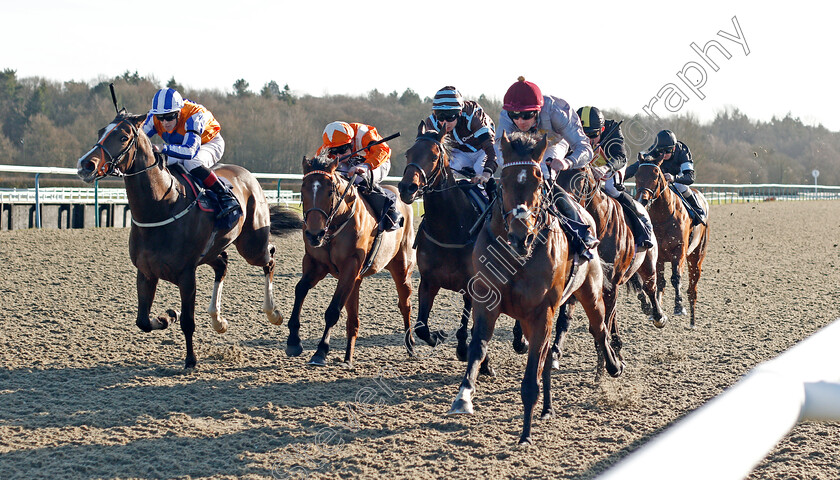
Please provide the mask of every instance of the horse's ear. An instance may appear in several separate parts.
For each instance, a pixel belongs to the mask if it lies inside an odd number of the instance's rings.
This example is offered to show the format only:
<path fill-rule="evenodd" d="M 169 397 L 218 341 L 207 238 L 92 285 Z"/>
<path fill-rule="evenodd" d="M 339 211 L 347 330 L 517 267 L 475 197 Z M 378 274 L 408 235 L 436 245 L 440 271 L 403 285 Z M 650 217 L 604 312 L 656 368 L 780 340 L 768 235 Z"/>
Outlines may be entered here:
<path fill-rule="evenodd" d="M 443 128 L 438 132 L 437 139 L 440 142 L 442 142 L 446 134 L 447 133 L 445 128 Z"/>
<path fill-rule="evenodd" d="M 505 131 L 503 130 L 501 140 L 501 149 L 503 156 L 506 160 L 504 161 L 506 162 L 511 158 L 510 155 L 511 148 L 510 147 L 510 141 Z"/>
<path fill-rule="evenodd" d="M 547 134 L 543 134 L 542 138 L 538 141 L 534 148 L 532 152 L 532 158 L 535 162 L 539 163 L 541 161 L 547 147 Z"/>
<path fill-rule="evenodd" d="M 137 115 L 129 115 L 125 117 L 125 120 L 132 124 L 135 128 L 140 129 L 148 116 L 145 114 L 139 114 Z M 121 112 L 124 114 L 124 108 Z"/>
<path fill-rule="evenodd" d="M 419 137 L 425 133 L 426 131 L 425 121 L 421 121 L 418 126 L 417 137 Z"/>
<path fill-rule="evenodd" d="M 302 164 L 302 169 L 303 173 L 307 173 L 307 170 L 311 164 L 311 160 L 306 157 L 306 155 L 303 155 Z"/>

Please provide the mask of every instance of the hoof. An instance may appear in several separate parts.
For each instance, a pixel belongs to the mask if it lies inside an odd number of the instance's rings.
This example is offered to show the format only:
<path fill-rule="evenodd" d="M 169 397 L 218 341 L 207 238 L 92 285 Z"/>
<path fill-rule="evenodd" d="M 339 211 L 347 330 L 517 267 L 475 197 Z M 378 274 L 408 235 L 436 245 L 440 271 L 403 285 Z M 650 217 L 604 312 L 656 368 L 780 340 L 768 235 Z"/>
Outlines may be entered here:
<path fill-rule="evenodd" d="M 467 354 L 468 350 L 467 346 L 464 342 L 464 344 L 459 343 L 456 348 L 456 356 L 459 361 L 466 362 L 468 358 Z"/>
<path fill-rule="evenodd" d="M 445 342 L 448 337 L 446 333 L 442 330 L 438 330 L 433 332 L 432 332 L 430 336 L 431 342 L 428 343 L 432 346 L 436 346 Z"/>
<path fill-rule="evenodd" d="M 170 323 L 178 322 L 179 321 L 181 312 L 180 311 L 176 311 L 172 309 L 168 309 L 167 308 L 166 313 L 170 318 Z"/>
<path fill-rule="evenodd" d="M 687 315 L 687 312 L 684 306 L 675 306 L 674 311 L 674 315 L 677 316 L 682 316 Z"/>
<path fill-rule="evenodd" d="M 652 316 L 648 318 L 653 322 L 654 326 L 658 328 L 664 328 L 668 321 L 668 317 L 666 315 L 662 315 L 660 319 L 658 321 Z"/>
<path fill-rule="evenodd" d="M 621 361 L 613 368 L 609 368 L 608 366 L 607 370 L 610 375 L 611 376 L 615 378 L 620 376 L 623 372 L 625 367 L 625 362 Z"/>
<path fill-rule="evenodd" d="M 223 319 L 219 319 L 221 320 L 216 320 L 212 321 L 212 324 L 213 328 L 217 333 L 222 334 L 226 332 L 228 328 L 228 324 L 227 320 Z"/>
<path fill-rule="evenodd" d="M 530 436 L 522 436 L 519 441 L 518 445 L 521 446 L 525 446 L 525 447 L 533 445 L 533 444 L 532 440 Z"/>
<path fill-rule="evenodd" d="M 348 362 L 346 361 L 342 361 L 337 364 L 340 368 L 347 370 L 354 370 L 354 365 L 352 361 Z"/>
<path fill-rule="evenodd" d="M 301 355 L 303 350 L 301 345 L 297 344 L 299 345 L 287 345 L 286 350 L 285 349 L 287 356 L 291 357 L 295 357 Z"/>
<path fill-rule="evenodd" d="M 554 370 L 560 370 L 560 365 L 559 358 L 554 357 L 552 358 L 552 362 L 551 369 Z"/>
<path fill-rule="evenodd" d="M 528 352 L 528 348 L 529 346 L 527 341 L 525 340 L 514 340 L 513 343 L 513 348 L 516 353 L 521 355 L 526 353 Z"/>
<path fill-rule="evenodd" d="M 415 343 L 412 334 L 411 330 L 407 330 L 405 334 L 404 339 L 404 345 L 407 351 L 407 355 L 412 358 L 416 356 L 414 347 Z"/>
<path fill-rule="evenodd" d="M 463 414 L 473 414 L 474 412 L 473 406 L 471 401 L 459 400 L 455 400 L 448 414 L 448 415 Z"/>
<path fill-rule="evenodd" d="M 168 328 L 169 324 L 169 318 L 162 316 L 158 316 L 160 317 L 150 319 L 151 330 L 162 330 Z"/>
<path fill-rule="evenodd" d="M 185 361 L 185 370 L 188 370 L 195 369 L 197 363 L 196 358 L 192 357 L 193 358 L 187 358 Z"/>
<path fill-rule="evenodd" d="M 282 325 L 283 321 L 283 317 L 279 310 L 276 309 L 272 312 L 266 312 L 266 314 L 270 323 L 277 326 Z"/>
<path fill-rule="evenodd" d="M 308 365 L 323 367 L 327 366 L 326 359 L 325 357 L 321 355 L 316 353 L 310 360 L 308 363 Z"/>
<path fill-rule="evenodd" d="M 496 373 L 493 367 L 486 363 L 482 363 L 479 370 L 479 375 L 481 375 L 493 378 L 496 377 Z"/>
<path fill-rule="evenodd" d="M 550 419 L 554 417 L 554 413 L 553 409 L 548 409 L 550 410 L 544 411 L 541 414 L 540 419 L 544 421 Z"/>

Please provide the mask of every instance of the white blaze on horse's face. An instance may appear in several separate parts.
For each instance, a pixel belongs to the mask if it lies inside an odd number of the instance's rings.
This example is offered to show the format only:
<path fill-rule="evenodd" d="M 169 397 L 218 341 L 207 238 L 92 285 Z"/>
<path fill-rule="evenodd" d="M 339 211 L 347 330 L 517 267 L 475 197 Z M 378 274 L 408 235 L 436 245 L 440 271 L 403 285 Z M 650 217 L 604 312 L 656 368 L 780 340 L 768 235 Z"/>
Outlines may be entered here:
<path fill-rule="evenodd" d="M 522 169 L 517 177 L 517 181 L 519 184 L 523 184 L 526 182 L 527 178 L 527 173 L 524 168 Z"/>
<path fill-rule="evenodd" d="M 101 137 L 91 149 L 83 155 L 77 160 L 77 169 L 80 169 L 82 166 L 82 161 L 92 154 L 97 147 L 97 145 L 101 144 L 108 135 L 116 128 L 117 124 L 115 123 L 111 123 L 105 128 Z"/>
<path fill-rule="evenodd" d="M 520 204 L 513 208 L 512 213 L 515 219 L 524 220 L 528 219 L 529 215 L 529 209 L 524 204 Z"/>
<path fill-rule="evenodd" d="M 317 193 L 321 186 L 320 182 L 315 180 L 312 184 L 313 200 L 314 201 L 317 197 Z"/>

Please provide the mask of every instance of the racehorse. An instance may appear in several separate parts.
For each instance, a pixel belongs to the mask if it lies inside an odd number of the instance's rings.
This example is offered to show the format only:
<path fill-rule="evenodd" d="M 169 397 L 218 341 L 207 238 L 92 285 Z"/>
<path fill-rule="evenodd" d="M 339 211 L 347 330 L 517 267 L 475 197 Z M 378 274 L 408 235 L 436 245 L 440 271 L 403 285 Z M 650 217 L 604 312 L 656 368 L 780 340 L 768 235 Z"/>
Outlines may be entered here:
<path fill-rule="evenodd" d="M 107 126 L 99 131 L 99 141 L 77 161 L 77 174 L 87 183 L 110 175 L 123 177 L 132 217 L 128 251 L 132 262 L 137 268 L 138 309 L 136 323 L 143 332 L 167 328 L 171 321 L 179 321 L 186 343 L 185 369 L 197 365 L 192 342 L 195 329 L 196 270 L 199 265 L 207 264 L 215 271 L 215 281 L 208 310 L 214 329 L 221 334 L 227 330 L 228 322 L 220 316 L 222 286 L 227 270 L 228 258 L 226 250 L 232 243 L 249 264 L 262 267 L 264 272 L 264 296 L 263 310 L 272 324 L 280 325 L 283 319 L 273 300 L 274 246 L 269 243 L 269 209 L 262 189 L 255 177 L 243 167 L 219 164 L 214 167 L 215 174 L 230 181 L 232 189 L 245 214 L 229 229 L 217 230 L 215 214 L 202 208 L 197 193 L 185 176 L 173 174 L 164 164 L 163 157 L 156 157 L 149 139 L 141 129 L 147 115 L 131 115 L 122 110 Z M 150 312 L 159 279 L 178 285 L 181 299 L 181 313 L 169 309 L 166 316 L 151 317 Z"/>
<path fill-rule="evenodd" d="M 671 263 L 672 269 L 671 282 L 675 291 L 674 315 L 686 315 L 680 288 L 681 276 L 687 261 L 689 276 L 688 296 L 690 308 L 690 327 L 695 328 L 695 308 L 697 297 L 697 287 L 708 244 L 708 222 L 693 226 L 689 213 L 681 198 L 669 185 L 657 163 L 641 163 L 635 175 L 637 194 L 637 198 L 649 211 L 659 247 L 659 256 L 657 262 L 657 287 L 659 300 L 665 288 L 664 265 L 666 261 Z M 694 190 L 702 206 L 708 211 L 708 203 L 701 192 Z"/>
<path fill-rule="evenodd" d="M 301 195 L 304 212 L 303 234 L 305 245 L 301 278 L 295 288 L 295 299 L 289 322 L 289 334 L 286 351 L 288 356 L 298 356 L 303 352 L 299 335 L 301 306 L 308 292 L 329 273 L 338 279 L 336 289 L 325 313 L 325 329 L 316 351 L 308 364 L 325 366 L 330 347 L 330 331 L 339 319 L 341 310 L 346 307 L 347 346 L 343 364 L 350 369 L 359 328 L 359 298 L 362 279 L 384 269 L 388 270 L 394 280 L 399 298 L 398 305 L 403 318 L 405 330 L 405 344 L 409 355 L 413 355 L 414 340 L 411 332 L 410 313 L 411 276 L 415 261 L 412 245 L 414 237 L 412 209 L 398 200 L 397 206 L 405 219 L 403 226 L 397 230 L 381 233 L 381 243 L 376 245 L 378 222 L 376 215 L 354 186 L 336 170 L 339 160 L 322 156 L 308 159 L 304 156 Z M 396 192 L 392 186 L 384 186 L 392 191 Z"/>
<path fill-rule="evenodd" d="M 665 327 L 668 318 L 662 312 L 659 300 L 656 294 L 656 264 L 659 250 L 655 242 L 653 247 L 640 252 L 636 250 L 634 236 L 625 218 L 623 210 L 618 201 L 610 197 L 600 188 L 590 165 L 583 168 L 560 172 L 558 179 L 558 185 L 566 190 L 582 205 L 595 221 L 597 236 L 600 242 L 598 248 L 600 258 L 609 266 L 607 283 L 611 286 L 604 290 L 605 317 L 611 334 L 612 346 L 620 356 L 622 344 L 618 330 L 616 306 L 619 287 L 629 281 L 635 274 L 639 274 L 641 287 L 651 303 L 648 305 L 643 294 L 639 294 L 643 309 L 657 328 Z M 570 319 L 574 309 L 574 297 L 561 307 L 558 317 L 554 343 L 552 347 L 553 368 L 559 368 L 559 359 L 561 355 Z"/>
<path fill-rule="evenodd" d="M 622 373 L 624 364 L 618 360 L 609 342 L 609 332 L 605 324 L 602 290 L 603 274 L 599 258 L 588 260 L 577 257 L 570 251 L 567 238 L 550 209 L 551 200 L 540 170 L 540 163 L 548 142 L 544 134 L 538 142 L 535 137 L 517 132 L 509 138 L 505 132 L 500 142 L 504 160 L 501 176 L 500 201 L 496 203 L 489 221 L 479 234 L 473 254 L 475 274 L 469 283 L 474 300 L 473 335 L 469 345 L 467 370 L 449 414 L 473 413 L 472 397 L 479 364 L 484 357 L 498 317 L 502 312 L 519 321 L 530 346 L 521 392 L 524 409 L 524 424 L 519 444 L 531 443 L 532 412 L 539 395 L 539 377 L 544 387 L 542 418 L 549 418 L 553 413 L 550 395 L 551 366 L 548 354 L 553 317 L 557 307 L 574 294 L 582 304 L 590 321 L 589 330 L 595 340 L 596 348 L 605 357 L 607 373 L 615 377 Z"/>
<path fill-rule="evenodd" d="M 406 167 L 398 187 L 402 201 L 410 205 L 419 197 L 423 198 L 425 214 L 416 239 L 417 265 L 421 276 L 418 294 L 419 305 L 415 332 L 421 339 L 434 346 L 443 341 L 446 335 L 441 331 L 429 332 L 429 317 L 435 299 L 441 288 L 461 293 L 464 305 L 456 336 L 457 340 L 456 355 L 459 360 L 467 361 L 467 326 L 473 302 L 468 292 L 468 282 L 472 275 L 472 255 L 474 243 L 470 230 L 482 213 L 474 208 L 464 187 L 457 184 L 449 165 L 448 149 L 443 141 L 447 131 L 426 131 L 422 121 L 419 126 L 415 144 L 406 151 Z M 492 376 L 488 358 L 481 365 L 481 372 Z"/>

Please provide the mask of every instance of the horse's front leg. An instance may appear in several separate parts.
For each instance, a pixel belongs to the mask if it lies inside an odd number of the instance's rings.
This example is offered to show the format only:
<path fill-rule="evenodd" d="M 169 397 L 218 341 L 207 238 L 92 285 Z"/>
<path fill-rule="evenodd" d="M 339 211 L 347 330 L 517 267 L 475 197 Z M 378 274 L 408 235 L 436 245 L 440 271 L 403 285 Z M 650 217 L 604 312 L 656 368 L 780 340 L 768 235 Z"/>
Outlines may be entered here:
<path fill-rule="evenodd" d="M 273 289 L 273 279 L 276 263 L 274 258 L 275 250 L 275 246 L 269 243 L 268 248 L 270 260 L 268 264 L 263 267 L 264 273 L 264 297 L 263 310 L 267 317 L 270 323 L 278 326 L 282 324 L 283 318 L 281 313 L 274 300 Z"/>
<path fill-rule="evenodd" d="M 468 349 L 468 359 L 466 371 L 459 391 L 448 414 L 472 414 L 474 410 L 472 400 L 472 395 L 475 390 L 475 384 L 480 365 L 485 361 L 487 353 L 488 343 L 492 336 L 500 311 L 498 305 L 489 310 L 485 304 L 481 303 L 474 311 L 473 329 L 472 336 Z"/>
<path fill-rule="evenodd" d="M 312 288 L 325 277 L 328 272 L 327 268 L 308 255 L 304 255 L 303 262 L 302 276 L 296 285 L 295 290 L 295 298 L 293 308 L 288 322 L 289 330 L 289 335 L 287 341 L 286 354 L 289 356 L 299 356 L 302 352 L 301 340 L 299 335 L 300 323 L 300 314 L 303 302 L 310 289 Z"/>
<path fill-rule="evenodd" d="M 549 308 L 546 312 L 538 313 L 522 322 L 524 332 L 528 339 L 530 346 L 526 367 L 521 386 L 521 396 L 524 412 L 522 433 L 519 441 L 520 445 L 532 443 L 531 433 L 533 410 L 539 397 L 540 387 L 538 381 L 541 375 L 544 381 L 548 375 L 548 380 L 545 384 L 545 396 L 543 410 L 541 417 L 545 419 L 550 418 L 553 414 L 550 397 L 550 369 L 545 369 L 546 360 L 548 356 L 549 344 L 548 340 L 550 333 L 552 320 Z"/>
<path fill-rule="evenodd" d="M 326 366 L 326 361 L 330 348 L 330 336 L 331 330 L 340 318 L 341 311 L 345 306 L 356 285 L 359 280 L 358 275 L 361 269 L 361 260 L 353 258 L 342 264 L 337 286 L 331 301 L 324 315 L 325 323 L 325 328 L 320 342 L 315 353 L 309 361 L 309 365 L 322 366 Z"/>
<path fill-rule="evenodd" d="M 650 305 L 647 312 L 649 318 L 657 328 L 662 328 L 667 324 L 668 318 L 662 311 L 660 300 L 657 294 L 657 277 L 656 273 L 657 253 L 656 249 L 652 248 L 647 251 L 645 259 L 631 280 L 636 279 L 636 280 L 643 292 L 638 294 L 644 305 L 645 294 L 650 301 Z"/>
<path fill-rule="evenodd" d="M 575 299 L 572 297 L 558 309 L 558 313 L 556 321 L 556 327 L 555 338 L 551 350 L 551 369 L 559 370 L 560 366 L 560 362 L 570 322 L 575 306 Z"/>
<path fill-rule="evenodd" d="M 136 279 L 138 298 L 138 308 L 136 320 L 136 325 L 143 331 L 148 333 L 153 330 L 164 329 L 168 327 L 170 319 L 163 317 L 152 318 L 150 315 L 151 307 L 155 297 L 156 289 L 158 282 L 158 278 L 154 277 L 150 278 L 146 276 L 138 270 Z M 178 318 L 176 314 L 173 320 Z"/>
<path fill-rule="evenodd" d="M 181 275 L 178 280 L 178 286 L 181 298 L 181 313 L 179 319 L 180 326 L 185 338 L 186 348 L 185 369 L 190 369 L 196 366 L 196 358 L 193 346 L 193 337 L 195 329 L 195 321 L 196 277 L 195 268 L 187 268 Z"/>
<path fill-rule="evenodd" d="M 431 332 L 428 324 L 430 313 L 434 303 L 435 298 L 439 292 L 440 287 L 437 283 L 432 284 L 425 278 L 421 276 L 418 294 L 418 315 L 414 330 L 418 337 L 433 347 L 442 342 L 444 336 L 442 331 Z"/>
<path fill-rule="evenodd" d="M 456 351 L 456 357 L 461 361 L 467 361 L 467 348 L 468 324 L 472 308 L 472 297 L 466 292 L 462 295 L 464 306 L 461 315 L 460 326 L 456 333 L 457 342 Z"/>
<path fill-rule="evenodd" d="M 596 369 L 596 380 L 600 379 L 603 367 L 613 378 L 622 374 L 625 365 L 623 360 L 619 358 L 613 349 L 609 340 L 610 333 L 605 318 L 605 309 L 602 294 L 602 286 L 590 277 L 574 294 L 583 307 L 589 321 L 589 330 L 594 340 L 598 357 L 598 365 Z"/>
<path fill-rule="evenodd" d="M 228 257 L 227 253 L 223 251 L 213 261 L 207 263 L 214 271 L 215 276 L 213 290 L 211 296 L 210 303 L 207 310 L 210 316 L 213 329 L 218 333 L 226 333 L 228 326 L 228 321 L 220 317 L 221 296 L 224 280 L 226 276 L 228 264 Z"/>

